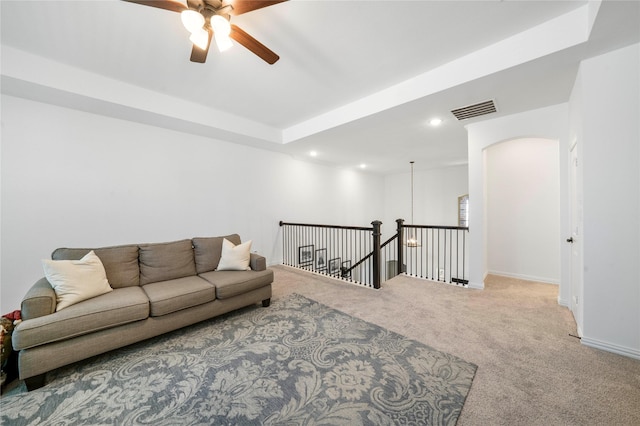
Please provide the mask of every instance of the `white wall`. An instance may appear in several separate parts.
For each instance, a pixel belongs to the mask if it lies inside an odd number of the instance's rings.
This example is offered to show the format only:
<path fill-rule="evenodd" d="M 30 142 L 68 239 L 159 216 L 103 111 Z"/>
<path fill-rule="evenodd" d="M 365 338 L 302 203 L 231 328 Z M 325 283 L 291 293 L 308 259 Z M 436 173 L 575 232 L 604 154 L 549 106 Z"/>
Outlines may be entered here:
<path fill-rule="evenodd" d="M 469 187 L 470 203 L 473 199 L 473 206 L 470 210 L 469 224 L 470 228 L 469 242 L 470 250 L 470 286 L 474 288 L 484 288 L 483 280 L 488 272 L 487 257 L 487 235 L 488 231 L 486 198 L 488 190 L 487 183 L 486 148 L 497 143 L 515 139 L 528 138 L 540 138 L 557 140 L 559 144 L 559 164 L 567 164 L 568 152 L 568 104 L 561 104 L 535 110 L 471 124 L 467 126 L 469 138 Z M 564 241 L 564 235 L 569 235 L 567 181 L 567 170 L 564 166 L 560 171 L 560 232 L 556 237 L 555 244 L 560 253 L 562 269 L 560 277 L 559 301 L 567 300 L 569 280 L 564 265 L 568 264 L 570 257 L 569 247 Z M 557 250 L 552 246 L 549 250 Z"/>
<path fill-rule="evenodd" d="M 545 139 L 519 139 L 492 145 L 486 149 L 486 187 L 487 263 L 489 273 L 536 281 L 560 284 L 560 246 L 557 239 L 560 234 L 560 174 L 558 141 Z"/>
<path fill-rule="evenodd" d="M 621 353 L 640 359 L 640 123 L 640 43 L 584 61 L 581 65 L 572 96 L 571 107 L 577 110 L 582 120 L 572 120 L 571 131 L 578 138 L 579 160 L 582 170 L 583 220 L 583 344 Z"/>
<path fill-rule="evenodd" d="M 437 225 L 458 226 L 457 205 L 458 197 L 468 193 L 468 172 L 467 165 L 416 171 L 414 171 L 414 223 L 420 225 Z M 411 178 L 409 161 L 407 164 L 407 173 L 388 175 L 384 178 L 385 190 L 385 198 L 383 225 L 383 235 L 387 238 L 395 233 L 396 227 L 396 219 L 401 218 L 408 224 L 411 220 Z"/>
<path fill-rule="evenodd" d="M 285 155 L 225 142 L 2 95 L 1 222 L 1 313 L 19 309 L 20 300 L 28 288 L 43 275 L 40 261 L 58 247 L 96 247 L 118 244 L 167 241 L 198 236 L 214 236 L 237 232 L 244 239 L 254 240 L 253 249 L 267 256 L 269 263 L 279 263 L 281 258 L 279 221 L 365 225 L 383 214 L 383 177 L 354 171 L 338 169 L 302 162 Z"/>

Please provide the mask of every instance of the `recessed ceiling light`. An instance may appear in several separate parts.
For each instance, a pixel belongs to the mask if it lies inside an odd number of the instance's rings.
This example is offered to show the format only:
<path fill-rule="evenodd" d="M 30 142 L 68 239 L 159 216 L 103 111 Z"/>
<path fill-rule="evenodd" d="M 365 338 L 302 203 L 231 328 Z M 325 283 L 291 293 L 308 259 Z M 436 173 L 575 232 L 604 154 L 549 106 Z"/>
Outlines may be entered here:
<path fill-rule="evenodd" d="M 365 169 L 367 167 L 366 164 L 362 163 L 362 165 L 361 163 L 359 167 L 362 169 Z"/>
<path fill-rule="evenodd" d="M 442 123 L 442 119 L 438 118 L 434 118 L 430 120 L 430 125 L 435 126 L 437 126 L 441 124 Z"/>
<path fill-rule="evenodd" d="M 316 151 L 310 151 L 309 155 L 312 157 L 316 157 L 318 155 Z"/>

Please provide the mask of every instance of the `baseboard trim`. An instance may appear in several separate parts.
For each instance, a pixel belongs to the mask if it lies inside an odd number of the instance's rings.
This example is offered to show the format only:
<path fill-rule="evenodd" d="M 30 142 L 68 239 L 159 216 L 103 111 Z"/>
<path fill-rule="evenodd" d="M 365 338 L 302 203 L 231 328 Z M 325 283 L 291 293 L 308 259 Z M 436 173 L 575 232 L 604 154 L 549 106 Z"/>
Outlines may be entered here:
<path fill-rule="evenodd" d="M 479 283 L 473 282 L 470 281 L 468 284 L 468 288 L 472 289 L 476 289 L 483 290 L 484 288 L 484 282 Z"/>
<path fill-rule="evenodd" d="M 614 353 L 635 359 L 640 360 L 640 349 L 635 349 L 613 344 L 608 342 L 601 341 L 582 336 L 581 343 L 586 346 Z"/>
<path fill-rule="evenodd" d="M 561 306 L 565 307 L 570 308 L 570 303 L 568 300 L 562 299 L 559 295 L 556 302 Z"/>
<path fill-rule="evenodd" d="M 532 281 L 536 282 L 552 284 L 559 285 L 560 283 L 559 279 L 554 279 L 546 277 L 540 277 L 523 274 L 510 273 L 508 272 L 490 270 L 488 273 L 492 275 L 497 275 L 512 278 L 520 279 L 528 281 Z"/>

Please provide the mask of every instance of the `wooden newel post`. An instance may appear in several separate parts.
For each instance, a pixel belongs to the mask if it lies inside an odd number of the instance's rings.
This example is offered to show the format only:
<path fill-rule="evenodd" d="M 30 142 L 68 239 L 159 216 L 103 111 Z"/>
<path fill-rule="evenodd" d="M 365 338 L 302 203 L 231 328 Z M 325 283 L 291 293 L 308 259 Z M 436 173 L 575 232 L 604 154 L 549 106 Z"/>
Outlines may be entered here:
<path fill-rule="evenodd" d="M 373 285 L 375 289 L 379 289 L 381 284 L 381 269 L 380 265 L 381 257 L 381 228 L 382 222 L 378 220 L 371 222 L 373 226 Z"/>
<path fill-rule="evenodd" d="M 404 227 L 404 219 L 396 219 L 397 225 L 397 276 L 405 272 L 404 261 L 403 257 Z"/>

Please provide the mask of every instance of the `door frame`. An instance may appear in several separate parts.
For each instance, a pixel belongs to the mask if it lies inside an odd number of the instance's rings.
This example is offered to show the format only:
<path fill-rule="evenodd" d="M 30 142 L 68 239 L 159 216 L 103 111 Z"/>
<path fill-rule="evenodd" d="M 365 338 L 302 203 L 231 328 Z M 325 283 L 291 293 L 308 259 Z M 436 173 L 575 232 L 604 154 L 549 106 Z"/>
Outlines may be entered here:
<path fill-rule="evenodd" d="M 571 243 L 570 270 L 571 281 L 570 290 L 570 298 L 569 307 L 573 315 L 576 322 L 578 335 L 582 338 L 583 306 L 583 285 L 582 268 L 583 260 L 582 256 L 583 252 L 582 231 L 582 195 L 580 181 L 580 165 L 578 140 L 575 139 L 569 148 L 569 195 L 570 223 L 571 235 L 567 241 Z"/>

